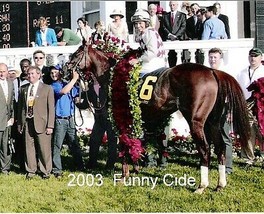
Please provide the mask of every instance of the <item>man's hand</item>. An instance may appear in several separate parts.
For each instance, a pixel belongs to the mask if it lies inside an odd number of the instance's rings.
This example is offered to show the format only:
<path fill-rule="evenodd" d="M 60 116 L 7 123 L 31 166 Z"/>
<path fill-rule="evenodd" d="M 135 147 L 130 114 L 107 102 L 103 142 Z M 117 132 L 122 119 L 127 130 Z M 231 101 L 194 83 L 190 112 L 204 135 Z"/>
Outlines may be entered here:
<path fill-rule="evenodd" d="M 10 118 L 7 123 L 7 127 L 10 126 L 12 126 L 14 123 L 14 118 Z"/>
<path fill-rule="evenodd" d="M 175 35 L 171 34 L 169 34 L 168 37 L 171 41 L 173 41 L 177 40 L 177 37 Z"/>
<path fill-rule="evenodd" d="M 134 65 L 138 63 L 139 61 L 139 60 L 135 58 L 136 59 L 131 59 L 129 62 L 130 65 Z"/>
<path fill-rule="evenodd" d="M 17 125 L 17 129 L 18 133 L 22 134 L 23 130 L 22 131 L 22 126 L 21 125 Z"/>
<path fill-rule="evenodd" d="M 46 128 L 46 133 L 47 135 L 51 135 L 53 133 L 53 129 L 51 128 Z"/>
<path fill-rule="evenodd" d="M 79 78 L 79 73 L 77 71 L 73 71 L 73 79 L 78 80 Z"/>

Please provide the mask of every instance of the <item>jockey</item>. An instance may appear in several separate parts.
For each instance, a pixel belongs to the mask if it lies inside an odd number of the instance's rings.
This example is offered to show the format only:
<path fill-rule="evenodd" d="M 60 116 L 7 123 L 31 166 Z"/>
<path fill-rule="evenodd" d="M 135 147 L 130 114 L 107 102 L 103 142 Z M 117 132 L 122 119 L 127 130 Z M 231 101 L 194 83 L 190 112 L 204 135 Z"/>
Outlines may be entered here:
<path fill-rule="evenodd" d="M 162 40 L 158 32 L 152 27 L 150 27 L 150 18 L 149 14 L 147 10 L 139 9 L 138 9 L 132 17 L 131 20 L 135 27 L 137 32 L 139 33 L 139 40 L 138 40 L 143 53 L 141 57 L 137 59 L 133 59 L 128 62 L 132 65 L 133 65 L 139 62 L 143 63 L 142 64 L 142 69 L 140 73 L 142 77 L 145 73 L 149 73 L 159 68 L 165 67 L 166 63 L 165 62 L 165 52 Z"/>

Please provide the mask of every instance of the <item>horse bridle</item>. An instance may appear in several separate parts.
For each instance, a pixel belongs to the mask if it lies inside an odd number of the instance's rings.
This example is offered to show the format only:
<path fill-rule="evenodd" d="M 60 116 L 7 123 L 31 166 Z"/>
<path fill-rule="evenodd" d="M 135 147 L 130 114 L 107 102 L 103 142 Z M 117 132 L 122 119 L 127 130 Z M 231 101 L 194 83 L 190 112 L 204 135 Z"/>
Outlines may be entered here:
<path fill-rule="evenodd" d="M 77 61 L 72 64 L 71 65 L 71 70 L 70 68 L 71 73 L 74 69 L 77 73 L 78 72 L 80 79 L 81 80 L 85 83 L 86 83 L 90 84 L 88 83 L 94 78 L 90 78 L 87 80 L 84 75 L 81 71 L 83 70 L 87 70 L 86 64 L 85 62 L 85 67 L 82 69 L 80 69 L 79 65 L 83 58 L 86 63 L 86 54 L 88 54 L 88 47 L 86 53 L 85 47 L 87 46 L 84 44 L 79 48 L 83 48 L 83 49 L 73 55 L 72 57 L 76 57 L 77 54 L 81 54 L 80 52 L 82 52 L 82 55 Z M 101 107 L 94 107 L 94 105 L 89 101 L 88 96 L 87 90 L 83 92 L 85 92 L 85 97 L 88 103 L 89 108 L 94 115 L 95 113 L 94 109 L 95 110 L 98 111 L 102 110 L 105 106 L 107 102 L 107 97 L 105 100 L 102 104 Z M 82 89 L 80 86 L 80 90 L 79 97 L 81 100 Z M 91 72 L 95 79 L 95 80 L 92 81 L 97 81 L 97 79 L 96 75 Z M 81 118 L 82 116 L 80 112 Z M 83 121 L 83 117 L 82 120 Z M 83 122 L 81 123 L 83 124 Z"/>
<path fill-rule="evenodd" d="M 72 73 L 74 69 L 79 75 L 80 79 L 84 81 L 84 82 L 86 81 L 85 78 L 84 74 L 80 71 L 82 70 L 86 70 L 86 63 L 85 66 L 83 69 L 80 69 L 79 65 L 80 63 L 83 59 L 83 57 L 85 62 L 86 62 L 86 58 L 85 45 L 83 44 L 82 46 L 81 45 L 77 51 L 77 53 L 73 53 L 75 54 L 71 56 L 71 58 L 75 57 L 78 53 L 79 55 L 81 51 L 82 52 L 82 56 L 80 58 L 78 57 L 75 58 L 79 58 L 76 62 L 72 63 L 71 64 L 71 68 L 69 68 L 69 63 L 66 63 L 67 70 L 71 72 L 69 73 Z M 82 48 L 82 51 L 81 49 Z"/>

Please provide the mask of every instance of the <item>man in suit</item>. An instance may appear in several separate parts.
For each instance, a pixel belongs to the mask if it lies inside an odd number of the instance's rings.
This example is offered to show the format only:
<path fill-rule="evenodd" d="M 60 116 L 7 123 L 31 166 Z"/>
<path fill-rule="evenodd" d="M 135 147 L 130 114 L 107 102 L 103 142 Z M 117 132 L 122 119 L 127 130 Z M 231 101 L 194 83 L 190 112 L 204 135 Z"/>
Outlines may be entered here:
<path fill-rule="evenodd" d="M 200 8 L 198 4 L 197 3 L 193 3 L 192 5 L 191 3 L 191 8 L 193 15 L 194 16 L 189 17 L 186 21 L 186 33 L 187 39 L 192 40 L 196 40 L 198 39 L 197 28 L 196 26 L 198 26 L 200 22 L 200 21 L 197 16 L 197 12 Z"/>
<path fill-rule="evenodd" d="M 198 40 L 201 38 L 199 30 L 201 27 L 202 23 L 200 19 L 198 18 L 197 13 L 200 9 L 199 5 L 197 3 L 193 3 L 190 7 L 193 14 L 194 15 L 187 19 L 186 24 L 186 34 L 187 40 Z M 204 62 L 204 55 L 202 50 L 201 49 L 197 49 L 195 53 L 196 64 L 197 63 L 203 64 Z"/>
<path fill-rule="evenodd" d="M 170 1 L 169 4 L 171 11 L 165 14 L 163 18 L 163 26 L 162 24 L 163 30 L 163 41 L 169 40 L 173 41 L 178 40 L 183 40 L 184 38 L 186 27 L 186 14 L 183 13 L 177 10 L 178 6 L 178 2 L 176 1 Z M 170 50 L 168 54 L 168 56 L 169 66 L 172 67 L 176 65 L 177 59 L 177 54 L 174 50 Z"/>
<path fill-rule="evenodd" d="M 29 83 L 22 86 L 19 94 L 18 109 L 18 130 L 20 133 L 24 132 L 25 140 L 25 148 L 26 152 L 25 159 L 25 163 L 27 174 L 27 179 L 31 178 L 36 174 L 38 165 L 44 179 L 49 178 L 52 167 L 51 142 L 52 133 L 53 133 L 55 115 L 54 104 L 54 93 L 52 87 L 43 83 L 40 81 L 41 73 L 40 69 L 35 66 L 31 66 L 28 70 L 28 79 Z"/>
<path fill-rule="evenodd" d="M 11 153 L 12 153 L 9 149 L 8 142 L 11 129 L 10 127 L 13 125 L 14 121 L 13 100 L 13 94 L 14 94 L 13 90 L 14 90 L 12 81 L 8 80 L 7 81 L 8 73 L 8 68 L 6 64 L 2 63 L 0 63 L 0 169 L 2 173 L 7 174 L 9 173 L 11 162 Z"/>
<path fill-rule="evenodd" d="M 229 23 L 229 19 L 226 15 L 222 14 L 221 13 L 221 6 L 219 2 L 215 2 L 213 6 L 215 6 L 217 10 L 216 13 L 216 15 L 218 18 L 219 19 L 224 23 L 225 27 L 225 29 L 227 36 L 228 39 L 231 39 L 230 30 Z"/>

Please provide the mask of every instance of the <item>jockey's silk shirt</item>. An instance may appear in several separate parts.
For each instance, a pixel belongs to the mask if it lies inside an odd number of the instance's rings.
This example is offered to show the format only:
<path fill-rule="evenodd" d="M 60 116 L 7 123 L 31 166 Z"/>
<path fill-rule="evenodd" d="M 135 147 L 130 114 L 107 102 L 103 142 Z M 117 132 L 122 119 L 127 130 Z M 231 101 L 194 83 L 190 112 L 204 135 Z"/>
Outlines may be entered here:
<path fill-rule="evenodd" d="M 140 40 L 139 41 L 141 49 L 142 47 L 143 53 L 140 59 L 142 62 L 142 68 L 141 73 L 147 73 L 152 72 L 152 71 L 162 67 L 165 67 L 166 63 L 165 62 L 165 52 L 162 40 L 159 34 L 154 28 L 150 27 L 146 28 L 144 33 L 140 36 Z"/>

